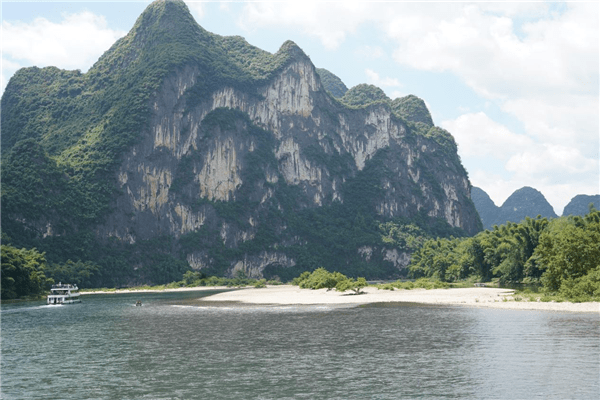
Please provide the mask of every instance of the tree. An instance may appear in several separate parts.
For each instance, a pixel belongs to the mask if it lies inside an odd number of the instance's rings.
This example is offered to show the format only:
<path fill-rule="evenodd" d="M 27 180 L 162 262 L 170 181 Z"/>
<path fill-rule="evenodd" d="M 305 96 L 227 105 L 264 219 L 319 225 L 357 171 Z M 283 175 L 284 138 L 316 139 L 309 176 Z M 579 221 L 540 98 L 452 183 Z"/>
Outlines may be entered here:
<path fill-rule="evenodd" d="M 540 236 L 539 244 L 535 251 L 539 264 L 545 267 L 541 280 L 545 287 L 552 291 L 558 291 L 566 280 L 571 279 L 576 280 L 583 277 L 600 265 L 600 223 L 594 221 L 595 216 L 591 216 L 584 226 L 577 226 L 573 220 L 561 219 L 553 221 L 549 229 Z"/>
<path fill-rule="evenodd" d="M 343 292 L 349 290 L 353 290 L 355 295 L 363 293 L 360 291 L 364 287 L 369 286 L 365 278 L 360 277 L 355 280 L 353 278 L 349 278 L 338 282 L 336 286 L 336 291 Z"/>
<path fill-rule="evenodd" d="M 65 282 L 78 285 L 81 289 L 83 287 L 88 288 L 95 287 L 100 278 L 100 267 L 96 264 L 90 261 L 86 261 L 84 262 L 79 260 L 75 262 L 71 260 L 67 260 L 67 262 L 63 264 L 53 264 L 46 267 L 46 274 L 56 282 Z"/>
<path fill-rule="evenodd" d="M 308 275 L 302 274 L 301 277 L 305 276 L 304 280 L 298 281 L 299 288 L 317 289 L 326 288 L 330 290 L 337 287 L 337 283 L 348 279 L 346 276 L 338 272 L 334 272 L 332 273 L 321 267 L 317 269 Z"/>
<path fill-rule="evenodd" d="M 45 276 L 44 271 L 46 264 L 45 254 L 39 252 L 35 249 L 20 249 L 7 245 L 1 245 L 1 299 L 10 299 L 19 298 L 27 296 L 38 296 L 44 293 L 54 281 Z"/>

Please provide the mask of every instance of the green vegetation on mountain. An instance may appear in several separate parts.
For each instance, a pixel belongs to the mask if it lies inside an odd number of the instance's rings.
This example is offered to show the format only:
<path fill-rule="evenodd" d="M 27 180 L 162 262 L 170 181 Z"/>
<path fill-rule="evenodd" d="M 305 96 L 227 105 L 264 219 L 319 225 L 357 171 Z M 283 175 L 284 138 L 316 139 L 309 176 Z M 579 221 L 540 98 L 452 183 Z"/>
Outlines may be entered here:
<path fill-rule="evenodd" d="M 265 106 L 264 90 L 292 61 L 305 68 L 310 60 L 297 45 L 287 40 L 274 55 L 250 45 L 241 37 L 222 37 L 206 31 L 196 24 L 183 1 L 155 1 L 146 9 L 126 36 L 118 40 L 87 73 L 36 67 L 21 69 L 10 81 L 2 98 L 2 231 L 15 247 L 33 249 L 44 255 L 46 277 L 92 287 L 171 282 L 190 270 L 193 257 L 208 275 L 232 274 L 234 264 L 248 258 L 260 259 L 265 252 L 287 260 L 269 263 L 263 273 L 265 277 L 286 279 L 322 267 L 338 269 L 351 278 L 401 277 L 400 265 L 384 257 L 393 250 L 405 257 L 430 238 L 466 235 L 461 229 L 451 227 L 444 217 L 429 217 L 428 212 L 447 199 L 441 180 L 450 181 L 461 192 L 466 175 L 456 151 L 456 143 L 447 131 L 427 124 L 425 103 L 413 96 L 405 102 L 391 101 L 378 87 L 363 84 L 348 90 L 340 79 L 325 70 L 318 70 L 323 84 L 337 100 L 311 86 L 309 99 L 315 111 L 308 117 L 302 113 L 276 115 L 277 104 L 268 104 L 253 115 L 243 107 Z M 354 154 L 371 132 L 363 120 L 373 110 L 387 114 L 402 133 L 395 143 L 363 158 Z M 207 161 L 217 153 L 232 163 L 230 177 L 239 178 L 223 197 L 206 195 L 198 179 L 204 167 L 221 172 L 224 165 Z M 245 103 L 236 110 L 213 105 L 213 94 L 223 88 L 235 88 L 236 101 Z M 176 150 L 151 137 L 164 133 L 154 118 L 177 121 L 172 127 Z M 270 117 L 284 124 L 298 149 L 288 152 L 279 140 L 282 132 L 269 132 Z M 467 194 L 458 194 L 461 223 L 467 221 L 470 233 L 477 229 Z M 397 151 L 407 151 L 412 145 L 417 156 L 413 163 L 418 179 L 409 181 L 405 158 L 399 159 Z M 312 83 L 312 65 L 305 69 L 287 71 L 285 77 L 292 82 L 301 75 Z M 297 87 L 284 87 L 282 101 L 296 100 Z M 187 80 L 177 95 L 171 93 L 173 82 Z M 353 128 L 340 134 L 342 116 Z M 295 177 L 284 176 L 283 166 L 294 169 Z M 355 123 L 362 132 L 352 144 Z M 301 176 L 317 172 L 320 182 Z M 386 215 L 379 207 L 397 207 Z M 170 109 L 161 105 L 172 100 L 177 104 Z M 289 156 L 300 158 L 288 164 Z"/>
<path fill-rule="evenodd" d="M 159 88 L 166 76 L 191 63 L 203 72 L 188 94 L 191 104 L 213 89 L 227 85 L 252 92 L 259 83 L 269 80 L 294 57 L 305 56 L 293 42 L 285 42 L 275 55 L 250 45 L 239 37 L 222 37 L 209 33 L 196 24 L 183 1 L 153 2 L 139 18 L 129 34 L 115 43 L 85 75 L 75 71 L 63 71 L 53 67 L 20 69 L 11 79 L 2 98 L 2 199 L 3 231 L 18 245 L 43 248 L 54 261 L 64 262 L 67 258 L 91 259 L 103 264 L 104 271 L 123 268 L 122 272 L 115 275 L 105 274 L 102 283 L 115 285 L 126 284 L 118 276 L 128 276 L 130 257 L 123 254 L 138 254 L 137 245 L 118 244 L 119 250 L 109 246 L 108 255 L 95 253 L 88 229 L 99 222 L 112 208 L 111 200 L 119 191 L 114 176 L 122 155 L 146 128 L 150 112 L 150 98 Z M 51 222 L 55 236 L 42 241 L 43 227 L 38 221 Z M 189 179 L 183 170 L 178 179 Z M 115 250 L 118 255 L 111 255 L 110 249 Z"/>
<path fill-rule="evenodd" d="M 434 239 L 426 241 L 421 249 L 414 253 L 409 269 L 412 277 L 426 277 L 452 282 L 472 276 L 484 281 L 498 279 L 501 284 L 512 283 L 539 283 L 547 293 L 557 293 L 571 300 L 582 301 L 593 299 L 600 300 L 600 211 L 593 209 L 584 217 L 563 217 L 551 220 L 539 217 L 535 219 L 527 218 L 520 223 L 509 223 L 480 233 L 473 237 L 458 239 Z"/>
<path fill-rule="evenodd" d="M 340 102 L 349 107 L 358 108 L 362 108 L 379 104 L 389 107 L 394 116 L 404 123 L 412 134 L 417 135 L 432 139 L 442 147 L 446 155 L 452 157 L 455 164 L 466 174 L 457 152 L 457 145 L 452 135 L 447 131 L 441 128 L 434 126 L 431 116 L 423 100 L 413 95 L 409 95 L 402 98 L 398 98 L 392 101 L 379 87 L 368 84 L 359 84 L 346 91 L 344 95 L 338 99 Z"/>
<path fill-rule="evenodd" d="M 383 90 L 376 86 L 368 84 L 359 84 L 348 90 L 340 99 L 341 102 L 352 107 L 362 107 L 377 103 L 389 104 L 391 101 L 383 91 Z"/>
<path fill-rule="evenodd" d="M 325 69 L 321 68 L 317 68 L 316 70 L 321 80 L 322 84 L 327 91 L 336 98 L 342 98 L 348 89 L 341 79 L 329 71 Z"/>
<path fill-rule="evenodd" d="M 10 81 L 2 98 L 2 170 L 3 176 L 2 213 L 5 217 L 19 218 L 21 211 L 40 216 L 57 203 L 75 205 L 75 212 L 60 213 L 62 218 L 68 218 L 61 233 L 67 233 L 66 224 L 76 229 L 98 221 L 109 211 L 111 200 L 117 192 L 114 174 L 123 153 L 136 141 L 147 125 L 150 112 L 150 96 L 156 92 L 166 76 L 192 62 L 203 72 L 196 84 L 189 92 L 190 105 L 215 88 L 227 85 L 251 92 L 257 85 L 270 79 L 293 58 L 304 53 L 292 42 L 286 42 L 276 54 L 271 54 L 248 44 L 240 37 L 222 37 L 209 33 L 196 24 L 183 2 L 167 1 L 152 3 L 139 18 L 129 34 L 115 43 L 85 75 L 75 71 L 63 71 L 53 67 L 41 69 L 34 67 L 19 70 Z M 45 153 L 42 167 L 54 169 L 52 173 L 62 175 L 60 184 L 67 190 L 57 189 L 58 198 L 50 194 L 43 203 L 32 201 L 23 191 L 18 179 L 9 179 L 24 174 L 21 158 L 26 147 L 16 145 L 23 140 L 32 140 L 42 146 L 35 151 Z M 15 241 L 22 236 L 13 230 L 4 229 Z M 5 195 L 13 192 L 9 208 L 5 208 Z"/>
<path fill-rule="evenodd" d="M 416 96 L 412 95 L 410 95 L 403 97 L 394 99 L 391 103 L 391 107 L 395 114 L 407 121 L 415 123 L 422 123 L 430 127 L 434 126 L 431 116 L 424 101 Z"/>

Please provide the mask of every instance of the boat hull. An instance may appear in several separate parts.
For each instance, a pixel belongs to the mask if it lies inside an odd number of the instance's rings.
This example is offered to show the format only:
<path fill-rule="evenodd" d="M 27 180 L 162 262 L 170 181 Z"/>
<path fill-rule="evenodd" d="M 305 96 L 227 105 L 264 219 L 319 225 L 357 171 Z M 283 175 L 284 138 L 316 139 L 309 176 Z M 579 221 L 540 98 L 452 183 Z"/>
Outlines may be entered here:
<path fill-rule="evenodd" d="M 81 303 L 81 299 L 77 298 L 73 298 L 75 299 L 66 299 L 62 301 L 52 302 L 51 299 L 48 299 L 48 305 L 57 305 L 70 304 Z"/>

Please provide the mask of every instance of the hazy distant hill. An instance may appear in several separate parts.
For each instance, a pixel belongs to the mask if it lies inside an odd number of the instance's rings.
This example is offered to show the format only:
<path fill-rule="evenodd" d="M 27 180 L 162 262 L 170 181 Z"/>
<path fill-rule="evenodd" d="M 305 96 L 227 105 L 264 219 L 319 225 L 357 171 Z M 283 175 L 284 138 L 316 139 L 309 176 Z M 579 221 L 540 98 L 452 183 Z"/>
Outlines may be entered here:
<path fill-rule="evenodd" d="M 564 209 L 562 216 L 577 215 L 581 216 L 586 215 L 589 211 L 589 204 L 592 203 L 596 209 L 600 209 L 600 195 L 577 195 L 571 199 L 571 200 Z"/>
<path fill-rule="evenodd" d="M 543 217 L 556 218 L 557 216 L 553 209 L 541 192 L 531 187 L 524 187 L 515 191 L 499 208 L 495 205 L 486 192 L 479 188 L 473 186 L 472 193 L 472 199 L 479 214 L 485 229 L 490 229 L 495 225 L 502 225 L 508 221 L 513 222 L 518 222 L 528 217 L 535 218 L 538 214 Z"/>
<path fill-rule="evenodd" d="M 489 229 L 495 222 L 499 212 L 499 208 L 491 199 L 487 193 L 483 190 L 477 187 L 473 187 L 471 191 L 471 197 L 474 204 L 479 214 L 484 228 Z"/>

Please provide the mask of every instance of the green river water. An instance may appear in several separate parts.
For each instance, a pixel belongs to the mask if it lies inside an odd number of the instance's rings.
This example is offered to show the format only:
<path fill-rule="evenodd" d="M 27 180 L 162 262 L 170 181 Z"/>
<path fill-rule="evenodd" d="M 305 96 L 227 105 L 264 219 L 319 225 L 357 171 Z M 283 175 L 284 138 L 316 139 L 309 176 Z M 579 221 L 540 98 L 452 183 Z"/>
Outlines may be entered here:
<path fill-rule="evenodd" d="M 180 292 L 174 293 L 85 295 L 81 304 L 47 307 L 42 301 L 1 305 L 1 399 L 10 399 L 448 399 L 600 399 L 600 316 L 596 314 L 503 310 L 399 304 L 377 304 L 361 307 L 317 306 L 262 306 L 225 303 L 207 304 L 198 299 L 207 292 Z M 144 301 L 142 307 L 134 306 L 137 299 Z"/>

